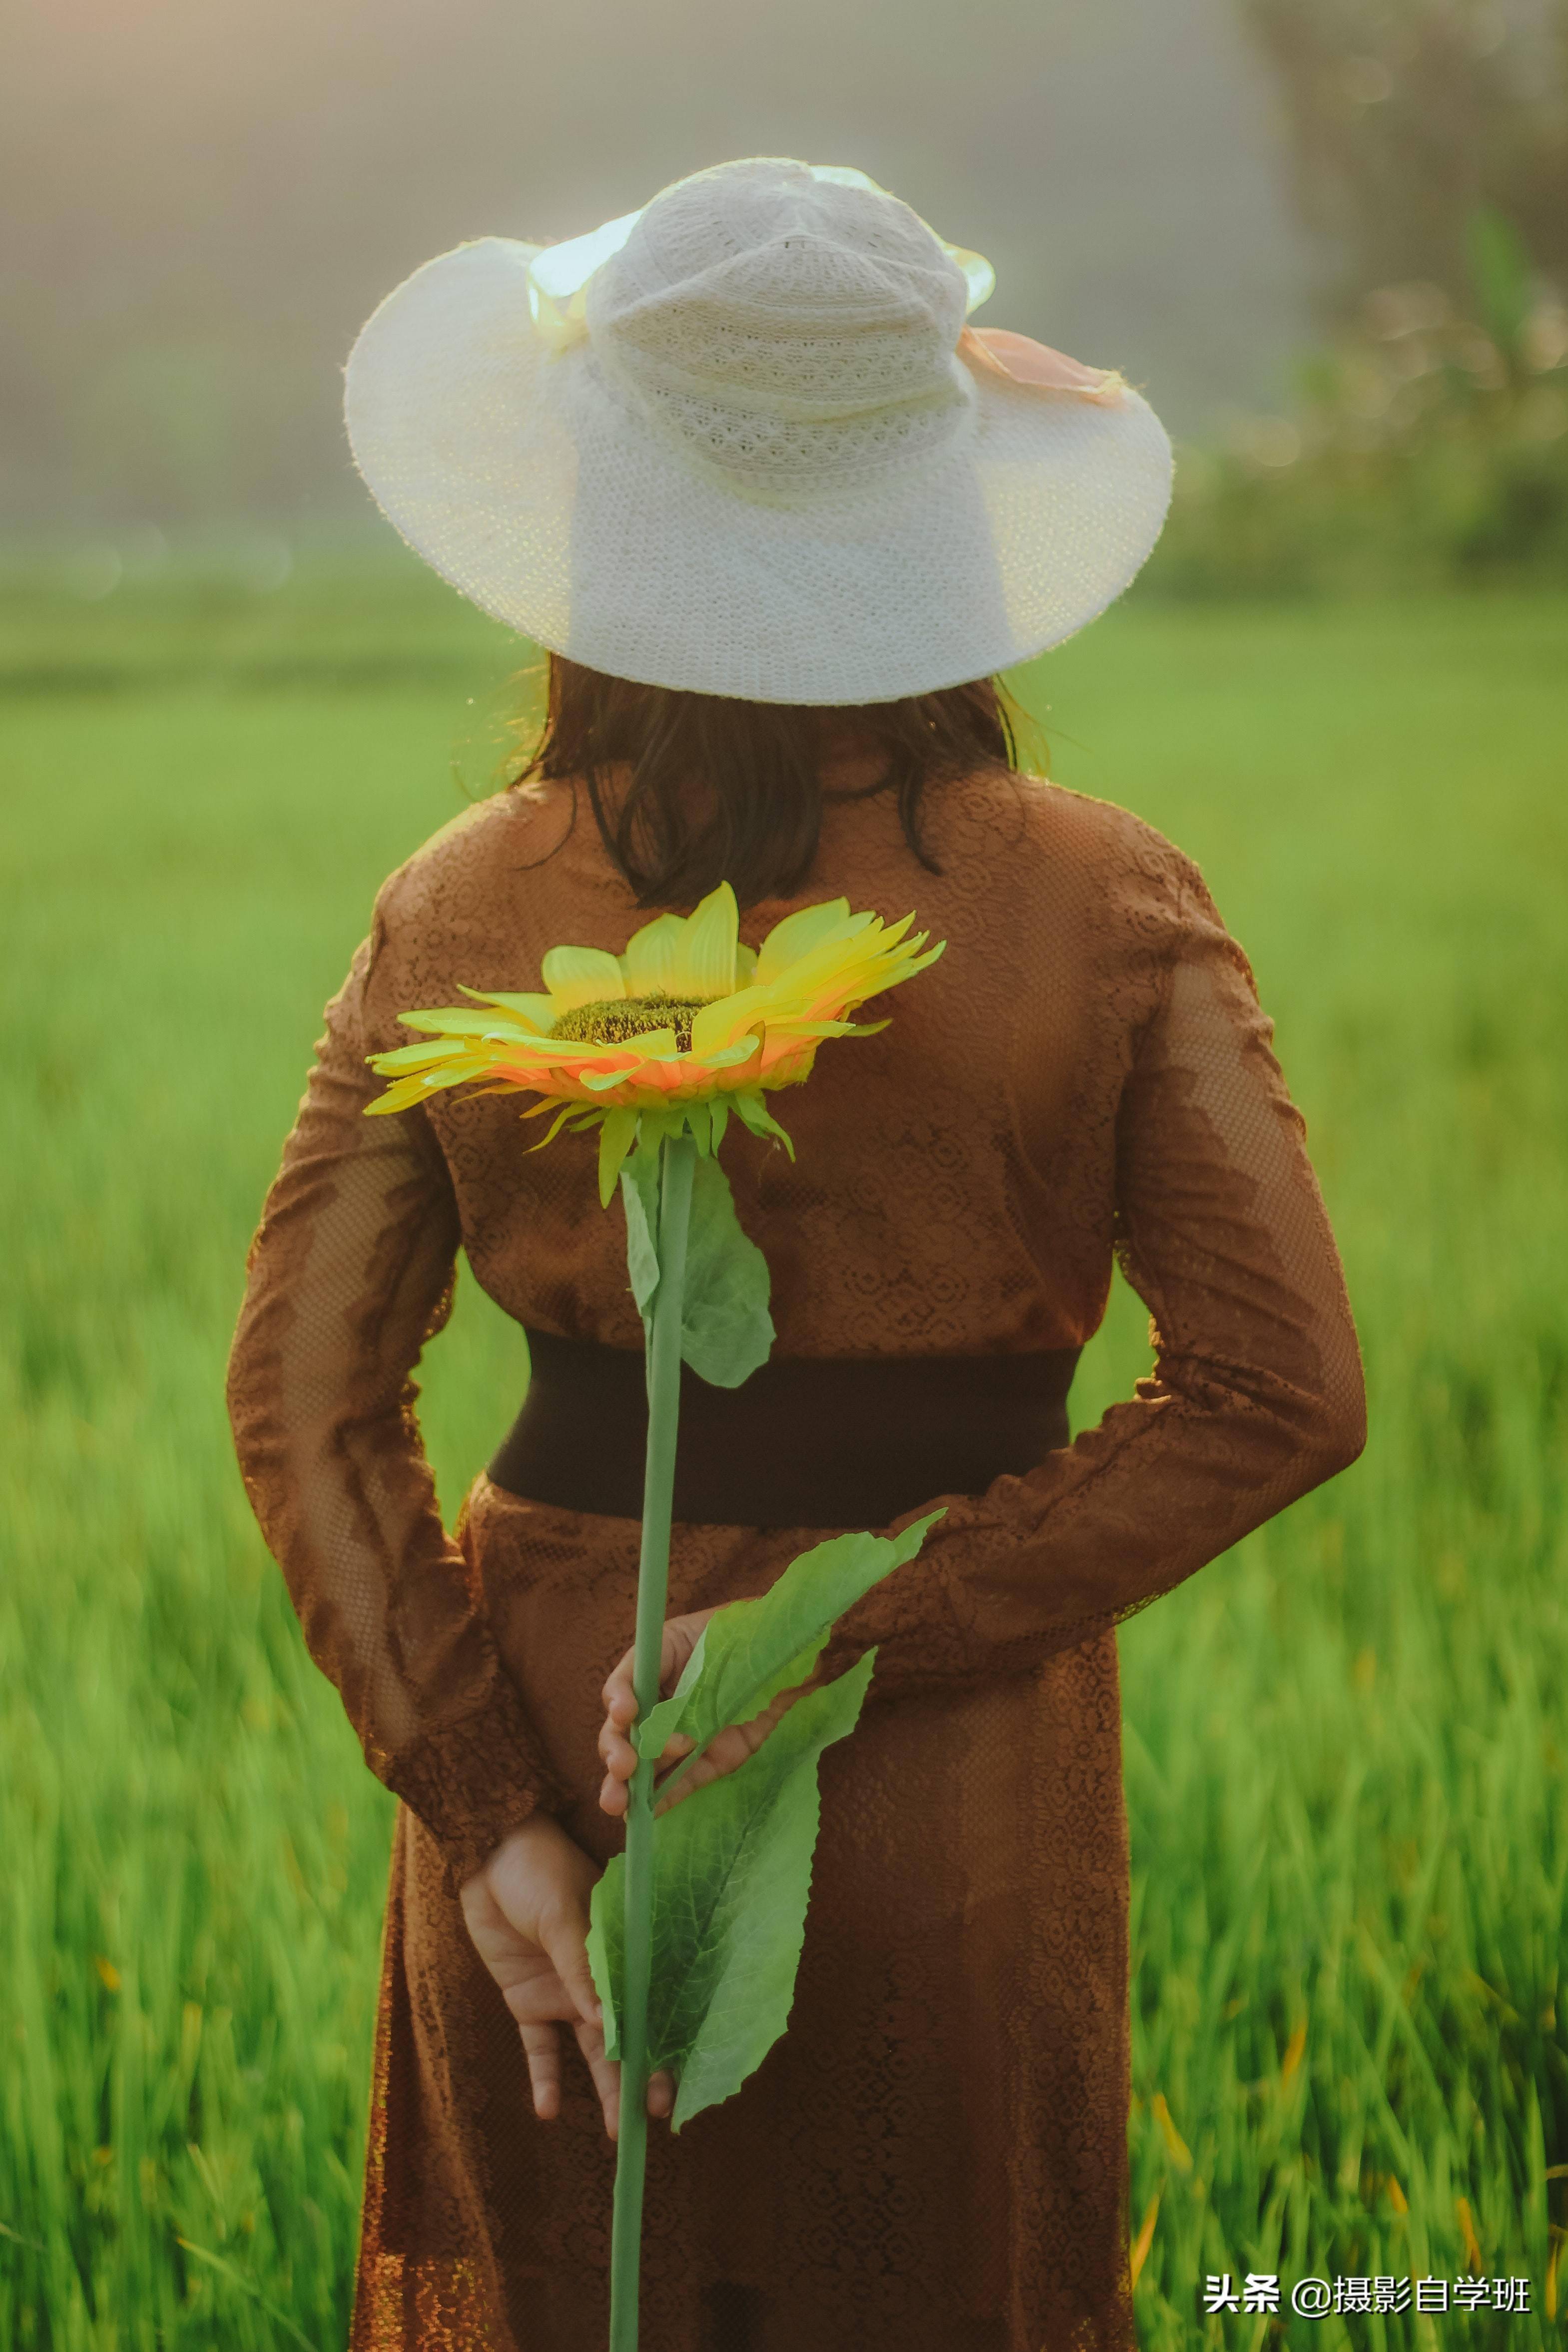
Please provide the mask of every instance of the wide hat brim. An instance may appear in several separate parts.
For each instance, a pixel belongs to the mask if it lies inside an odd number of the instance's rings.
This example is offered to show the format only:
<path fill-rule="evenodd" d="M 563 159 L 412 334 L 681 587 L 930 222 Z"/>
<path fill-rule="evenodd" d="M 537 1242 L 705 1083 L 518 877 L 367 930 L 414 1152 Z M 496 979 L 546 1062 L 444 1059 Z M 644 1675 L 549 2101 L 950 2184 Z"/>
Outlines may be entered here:
<path fill-rule="evenodd" d="M 490 236 L 428 262 L 384 300 L 356 341 L 346 369 L 346 418 L 354 460 L 377 502 L 405 539 L 465 596 L 526 637 L 596 670 L 650 684 L 777 703 L 858 704 L 933 691 L 1016 665 L 1059 643 L 1098 615 L 1131 583 L 1155 542 L 1171 499 L 1172 451 L 1163 426 L 1135 390 L 1106 404 L 977 370 L 959 427 L 940 450 L 904 460 L 853 488 L 786 501 L 747 491 L 691 461 L 600 363 L 589 340 L 555 351 L 534 328 L 526 272 L 542 247 Z"/>

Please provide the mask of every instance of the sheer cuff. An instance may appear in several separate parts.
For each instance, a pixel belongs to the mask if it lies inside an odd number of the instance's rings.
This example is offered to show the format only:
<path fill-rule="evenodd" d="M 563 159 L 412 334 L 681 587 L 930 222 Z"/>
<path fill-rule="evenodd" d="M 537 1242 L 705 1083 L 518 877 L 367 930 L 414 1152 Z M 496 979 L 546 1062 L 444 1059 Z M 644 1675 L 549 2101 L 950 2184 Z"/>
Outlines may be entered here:
<path fill-rule="evenodd" d="M 570 1793 L 553 1773 L 519 1696 L 501 1670 L 487 1704 L 480 1709 L 420 1735 L 391 1759 L 381 1776 L 418 1817 L 437 1842 L 453 1893 L 479 1870 L 502 1839 L 538 1811 L 559 1815 L 570 1806 Z"/>
<path fill-rule="evenodd" d="M 867 1695 L 868 1706 L 893 1697 L 951 1690 L 967 1681 L 984 1679 L 985 1660 L 971 1658 L 950 1570 L 936 1547 L 894 1571 L 884 1584 L 876 1585 L 837 1620 L 818 1660 L 815 1676 L 819 1681 L 836 1680 L 874 1645 L 879 1651 Z"/>

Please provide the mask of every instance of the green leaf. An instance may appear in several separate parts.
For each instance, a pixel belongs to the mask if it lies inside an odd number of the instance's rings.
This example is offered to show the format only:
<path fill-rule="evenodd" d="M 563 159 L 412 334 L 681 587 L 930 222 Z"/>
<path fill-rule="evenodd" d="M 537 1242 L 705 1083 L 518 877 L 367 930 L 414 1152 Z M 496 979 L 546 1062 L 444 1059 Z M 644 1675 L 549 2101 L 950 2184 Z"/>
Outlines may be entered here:
<path fill-rule="evenodd" d="M 690 1762 L 721 1728 L 752 1720 L 782 1691 L 795 1686 L 810 1675 L 835 1622 L 879 1580 L 916 1556 L 929 1529 L 944 1513 L 938 1509 L 889 1538 L 858 1531 L 829 1538 L 791 1561 L 764 1595 L 722 1606 L 706 1623 L 672 1696 L 658 1702 L 631 1735 L 639 1754 L 658 1757 L 674 1733 L 683 1732 L 697 1743 Z M 687 1768 L 685 1763 L 658 1786 L 661 1798 Z"/>
<path fill-rule="evenodd" d="M 658 1152 L 638 1148 L 621 1165 L 620 1179 L 627 1228 L 627 1261 L 631 1287 L 646 1326 L 649 1325 L 659 1276 L 657 1240 L 659 1186 L 659 1160 Z"/>
<path fill-rule="evenodd" d="M 739 2089 L 786 2028 L 798 1969 L 819 1816 L 817 1759 L 823 1748 L 852 1730 L 869 1684 L 875 1653 L 869 1651 L 835 1683 L 797 1701 L 748 1762 L 658 1818 L 655 1845 L 648 2056 L 650 2068 L 668 2067 L 679 2078 L 671 2130 Z M 605 2004 L 607 2053 L 621 2055 L 613 1990 L 623 1979 L 625 1942 L 625 1860 L 616 1854 L 593 1889 L 587 1946 L 596 1988 Z"/>
<path fill-rule="evenodd" d="M 685 1126 L 696 1145 L 700 1155 L 705 1157 L 711 1151 L 711 1115 L 709 1102 L 703 1099 L 693 1099 L 684 1106 Z"/>
<path fill-rule="evenodd" d="M 742 1233 L 727 1176 L 716 1157 L 710 1155 L 696 1160 L 688 1244 L 682 1323 L 682 1355 L 700 1378 L 714 1385 L 736 1387 L 768 1359 L 775 1331 L 769 1310 L 770 1276 L 763 1253 Z"/>
<path fill-rule="evenodd" d="M 767 1110 L 761 1095 L 736 1090 L 729 1097 L 731 1107 L 752 1133 L 761 1137 L 772 1137 L 784 1144 L 790 1158 L 794 1159 L 793 1140 Z"/>
<path fill-rule="evenodd" d="M 590 1901 L 590 1923 L 584 1944 L 594 1985 L 602 2004 L 606 2055 L 617 2059 L 621 2054 L 616 1997 L 624 1982 L 625 1948 L 625 1852 L 614 1854 L 593 1889 Z M 613 1922 L 613 1951 L 610 1928 Z"/>
<path fill-rule="evenodd" d="M 618 1173 L 625 1157 L 631 1146 L 637 1124 L 638 1115 L 636 1106 L 617 1106 L 605 1114 L 601 1125 L 598 1160 L 598 1179 L 601 1205 L 607 1207 L 615 1191 Z"/>
<path fill-rule="evenodd" d="M 769 1308 L 770 1279 L 765 1257 L 740 1227 L 728 1180 L 715 1156 L 699 1157 L 694 1167 L 682 1319 L 682 1355 L 701 1378 L 715 1385 L 738 1386 L 768 1357 L 774 1334 Z M 627 1224 L 627 1260 L 631 1286 L 646 1327 L 649 1328 L 660 1274 L 656 1244 L 660 1181 L 658 1144 L 650 1150 L 645 1142 L 621 1166 L 621 1181 Z"/>

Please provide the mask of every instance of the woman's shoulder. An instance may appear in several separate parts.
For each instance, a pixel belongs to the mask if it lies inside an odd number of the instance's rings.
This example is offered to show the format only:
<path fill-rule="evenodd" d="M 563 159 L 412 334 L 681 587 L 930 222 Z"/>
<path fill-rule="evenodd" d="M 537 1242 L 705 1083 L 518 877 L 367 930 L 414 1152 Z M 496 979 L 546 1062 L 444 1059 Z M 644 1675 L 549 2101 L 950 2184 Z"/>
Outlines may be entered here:
<path fill-rule="evenodd" d="M 930 843 L 938 855 L 1009 896 L 1008 884 L 1031 898 L 1044 887 L 1060 903 L 1064 895 L 1116 929 L 1125 919 L 1137 930 L 1207 895 L 1197 865 L 1177 844 L 1126 805 L 1037 776 L 989 768 L 956 780 L 941 797 Z M 434 936 L 518 920 L 517 877 L 524 868 L 548 866 L 576 827 L 575 794 L 558 783 L 511 785 L 457 813 L 386 878 L 375 903 L 377 933 L 427 944 Z M 579 873 L 580 856 L 569 858 L 573 884 L 594 878 L 602 886 L 588 892 L 595 909 L 610 876 L 602 859 L 590 859 L 591 876 Z M 563 869 L 556 877 L 556 894 L 568 878 Z"/>
<path fill-rule="evenodd" d="M 376 916 L 380 927 L 427 926 L 431 921 L 476 915 L 505 887 L 520 861 L 530 863 L 548 853 L 561 829 L 553 821 L 558 795 L 553 786 L 510 785 L 463 809 L 435 832 L 385 879 L 376 899 Z"/>
<path fill-rule="evenodd" d="M 1059 882 L 1077 881 L 1093 894 L 1173 897 L 1202 877 L 1194 860 L 1163 833 L 1127 806 L 1041 777 L 993 771 L 967 779 L 960 798 L 994 837 L 999 852 L 1023 853 L 1026 866 L 1037 873 L 1042 863 Z"/>

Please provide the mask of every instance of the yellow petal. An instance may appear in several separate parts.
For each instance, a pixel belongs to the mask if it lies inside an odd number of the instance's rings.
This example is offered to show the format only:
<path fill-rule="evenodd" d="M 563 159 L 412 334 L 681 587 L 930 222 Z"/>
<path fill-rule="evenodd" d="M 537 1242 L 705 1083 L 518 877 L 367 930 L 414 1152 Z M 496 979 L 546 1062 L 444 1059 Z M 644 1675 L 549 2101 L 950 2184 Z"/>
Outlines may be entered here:
<path fill-rule="evenodd" d="M 722 996 L 701 1006 L 692 1018 L 691 1050 L 694 1058 L 701 1059 L 739 1038 L 768 1009 L 768 992 L 753 985 Z"/>
<path fill-rule="evenodd" d="M 761 1043 L 761 1026 L 757 1030 L 724 1046 L 711 1049 L 699 1060 L 693 1056 L 691 1066 L 695 1076 L 700 1082 L 704 1075 L 727 1070 L 747 1061 L 759 1051 Z"/>
<path fill-rule="evenodd" d="M 440 1008 L 400 1017 L 405 1026 L 451 1037 L 487 1041 L 499 1038 L 537 1045 L 542 1041 L 539 1030 L 512 1017 L 478 1006 L 459 1010 Z"/>
<path fill-rule="evenodd" d="M 738 943 L 736 952 L 736 987 L 741 988 L 748 986 L 755 979 L 758 962 L 758 951 L 743 943 Z"/>
<path fill-rule="evenodd" d="M 759 953 L 756 977 L 763 984 L 778 977 L 790 964 L 838 931 L 840 927 L 852 920 L 858 929 L 873 919 L 869 915 L 851 919 L 847 898 L 840 898 L 799 909 L 783 919 L 766 935 Z"/>
<path fill-rule="evenodd" d="M 409 1077 L 398 1081 L 364 1107 L 364 1116 L 394 1115 L 426 1098 L 422 1082 L 418 1077 Z"/>
<path fill-rule="evenodd" d="M 726 880 L 701 900 L 685 924 L 683 940 L 671 986 L 672 993 L 689 1000 L 711 1000 L 734 990 L 739 910 L 732 888 Z"/>
<path fill-rule="evenodd" d="M 576 1104 L 570 1102 L 559 1107 L 550 1127 L 539 1142 L 528 1148 L 531 1152 L 543 1149 L 568 1122 L 574 1120 L 578 1108 Z M 556 1107 L 547 1098 L 521 1114 L 525 1118 Z"/>
<path fill-rule="evenodd" d="M 469 991 L 481 1003 L 500 1008 L 528 1029 L 542 1034 L 548 1034 L 556 1009 L 548 994 L 497 992 L 484 995 L 476 991 Z"/>
<path fill-rule="evenodd" d="M 916 952 L 928 935 L 923 932 L 889 943 L 889 934 L 879 928 L 863 935 L 831 937 L 808 949 L 773 982 L 778 1004 L 810 1004 L 821 1009 L 830 1002 L 845 1010 L 898 983 L 935 956 L 921 959 Z"/>
<path fill-rule="evenodd" d="M 683 996 L 687 992 L 677 983 L 687 928 L 684 919 L 673 913 L 662 914 L 632 935 L 621 960 L 626 995 L 636 998 L 658 993 L 672 997 Z"/>
<path fill-rule="evenodd" d="M 434 1066 L 441 1063 L 470 1057 L 470 1049 L 460 1044 L 448 1042 L 444 1044 L 419 1042 L 366 1057 L 372 1067 L 379 1071 L 395 1072 L 416 1067 Z"/>
<path fill-rule="evenodd" d="M 555 1015 L 590 1002 L 621 1000 L 626 992 L 618 959 L 601 949 L 558 945 L 544 956 L 542 971 Z"/>

